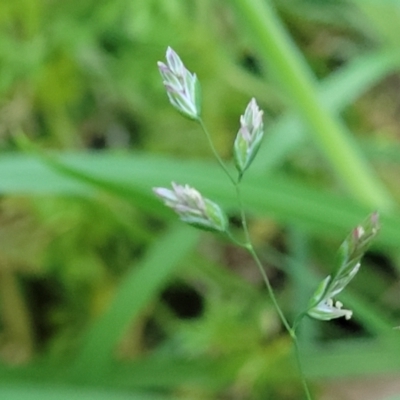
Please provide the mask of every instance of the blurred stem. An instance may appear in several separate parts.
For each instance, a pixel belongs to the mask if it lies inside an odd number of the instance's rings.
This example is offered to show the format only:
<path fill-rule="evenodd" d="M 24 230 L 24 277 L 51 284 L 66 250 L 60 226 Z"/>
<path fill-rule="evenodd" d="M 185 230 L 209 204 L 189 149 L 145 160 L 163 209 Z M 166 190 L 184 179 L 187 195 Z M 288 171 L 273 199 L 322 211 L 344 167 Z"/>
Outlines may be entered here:
<path fill-rule="evenodd" d="M 286 88 L 295 106 L 310 127 L 310 132 L 332 166 L 351 194 L 362 203 L 370 207 L 387 210 L 393 207 L 394 203 L 385 189 L 358 149 L 355 143 L 342 123 L 336 119 L 324 108 L 319 98 L 315 79 L 309 67 L 287 33 L 269 1 L 257 0 L 233 0 L 232 3 L 236 9 L 237 13 L 243 20 L 246 27 L 259 47 L 261 55 L 270 66 L 276 76 Z"/>
<path fill-rule="evenodd" d="M 7 336 L 8 341 L 16 349 L 15 353 L 8 355 L 9 361 L 16 363 L 24 361 L 31 356 L 33 349 L 33 336 L 31 323 L 26 305 L 21 292 L 14 272 L 8 264 L 4 263 L 0 263 L 0 300 L 1 304 L 2 318 Z"/>
<path fill-rule="evenodd" d="M 309 284 L 309 277 L 310 273 L 306 267 L 310 265 L 309 258 L 309 243 L 307 235 L 302 231 L 293 226 L 290 226 L 288 232 L 288 248 L 290 256 L 285 262 L 290 275 L 293 286 L 293 315 L 297 315 L 294 323 L 292 329 L 296 331 L 297 326 L 305 315 L 304 310 L 308 303 L 311 287 L 315 287 Z M 301 331 L 298 335 L 299 343 L 312 342 L 314 329 L 312 328 L 313 321 L 311 318 L 302 322 Z"/>

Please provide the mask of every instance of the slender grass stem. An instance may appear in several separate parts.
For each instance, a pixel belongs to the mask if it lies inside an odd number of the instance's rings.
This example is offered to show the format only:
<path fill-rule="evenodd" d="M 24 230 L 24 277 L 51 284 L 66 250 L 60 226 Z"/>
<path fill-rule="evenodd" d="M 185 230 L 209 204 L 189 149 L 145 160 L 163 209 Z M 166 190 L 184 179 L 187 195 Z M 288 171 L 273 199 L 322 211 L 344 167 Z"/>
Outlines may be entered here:
<path fill-rule="evenodd" d="M 279 304 L 272 286 L 268 277 L 252 243 L 248 227 L 247 218 L 244 209 L 240 185 L 242 177 L 242 173 L 240 172 L 236 181 L 228 169 L 216 150 L 209 133 L 203 121 L 200 118 L 199 122 L 206 136 L 212 151 L 222 169 L 224 171 L 235 188 L 238 205 L 240 211 L 241 223 L 245 237 L 245 242 L 241 242 L 236 239 L 229 230 L 226 233 L 227 237 L 234 243 L 240 247 L 245 249 L 251 256 L 255 262 L 266 286 L 269 296 L 278 315 L 283 325 L 290 336 L 294 344 L 295 356 L 300 375 L 300 377 L 304 391 L 308 400 L 312 400 L 309 388 L 302 368 L 297 337 L 295 331 L 297 324 L 300 320 L 296 320 L 292 329 Z"/>
<path fill-rule="evenodd" d="M 293 328 L 291 327 L 278 302 L 276 296 L 269 279 L 257 254 L 252 243 L 248 228 L 246 216 L 244 210 L 240 187 L 240 180 L 235 185 L 238 203 L 240 208 L 242 226 L 246 237 L 246 244 L 242 245 L 249 253 L 251 255 L 257 266 L 265 284 L 270 298 L 279 317 L 283 325 L 293 341 L 296 361 L 300 375 L 300 379 L 305 393 L 308 400 L 312 400 L 312 398 L 304 373 L 301 362 L 297 337 L 295 331 L 296 328 L 301 319 L 295 321 Z"/>
<path fill-rule="evenodd" d="M 225 232 L 229 240 L 238 246 L 245 249 L 247 248 L 247 243 L 241 242 L 234 237 L 232 233 L 228 230 L 229 231 Z"/>
<path fill-rule="evenodd" d="M 257 254 L 252 243 L 248 228 L 247 220 L 243 205 L 243 202 L 240 187 L 240 178 L 235 184 L 236 193 L 241 215 L 241 221 L 244 232 L 245 233 L 246 243 L 243 247 L 249 252 L 255 262 L 266 286 L 269 296 L 280 319 L 284 327 L 291 337 L 294 344 L 294 348 L 296 361 L 300 375 L 301 382 L 308 400 L 312 400 L 312 399 L 302 367 L 299 350 L 298 342 L 295 330 L 303 315 L 298 320 L 296 319 L 297 324 L 294 324 L 292 328 L 280 307 L 269 279 Z"/>
<path fill-rule="evenodd" d="M 198 120 L 201 127 L 205 134 L 211 149 L 219 164 L 231 182 L 235 187 L 236 183 L 236 182 L 234 178 L 231 174 L 215 148 L 208 130 L 202 119 L 201 118 Z"/>
<path fill-rule="evenodd" d="M 240 208 L 242 226 L 245 234 L 246 239 L 246 243 L 245 248 L 249 253 L 255 261 L 258 268 L 266 286 L 270 297 L 277 312 L 285 328 L 292 337 L 292 330 L 284 314 L 279 305 L 269 279 L 257 254 L 252 244 L 248 228 L 247 219 L 244 210 L 240 187 L 239 181 L 235 185 L 238 203 Z"/>
<path fill-rule="evenodd" d="M 304 372 L 302 366 L 299 347 L 297 338 L 294 332 L 293 331 L 292 339 L 293 339 L 295 355 L 296 360 L 298 368 L 300 375 L 300 377 L 305 394 L 306 394 L 307 400 L 312 400 L 312 396 L 310 392 Z"/>

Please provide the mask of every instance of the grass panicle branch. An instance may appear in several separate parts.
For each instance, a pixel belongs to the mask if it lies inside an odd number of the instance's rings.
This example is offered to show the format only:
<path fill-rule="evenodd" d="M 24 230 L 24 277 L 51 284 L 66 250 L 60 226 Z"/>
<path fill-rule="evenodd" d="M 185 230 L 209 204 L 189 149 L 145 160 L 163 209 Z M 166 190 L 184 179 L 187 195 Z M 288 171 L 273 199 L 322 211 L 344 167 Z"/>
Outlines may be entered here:
<path fill-rule="evenodd" d="M 179 57 L 172 49 L 168 47 L 167 54 L 168 67 L 162 63 L 158 63 L 171 104 L 184 115 L 200 124 L 215 158 L 235 190 L 237 205 L 240 214 L 241 226 L 245 238 L 244 242 L 237 240 L 230 230 L 227 216 L 217 204 L 204 197 L 195 189 L 187 185 L 172 184 L 172 189 L 155 188 L 153 192 L 164 201 L 165 205 L 173 209 L 183 221 L 195 227 L 225 234 L 233 243 L 247 251 L 255 262 L 265 284 L 269 296 L 282 324 L 292 340 L 300 378 L 307 400 L 313 400 L 302 365 L 296 330 L 301 320 L 307 315 L 315 319 L 326 321 L 340 317 L 351 318 L 353 311 L 343 309 L 340 301 L 334 302 L 333 298 L 341 292 L 354 277 L 360 268 L 360 260 L 376 235 L 379 227 L 378 214 L 374 213 L 362 224 L 356 227 L 343 243 L 339 250 L 339 261 L 335 271 L 321 282 L 309 302 L 308 308 L 298 315 L 291 326 L 280 305 L 271 283 L 251 240 L 241 189 L 242 178 L 254 159 L 260 147 L 264 133 L 263 114 L 253 97 L 240 118 L 240 127 L 233 145 L 233 151 L 237 172 L 237 178 L 232 174 L 214 146 L 210 133 L 199 113 L 200 104 L 195 104 L 194 84 L 185 86 L 183 76 L 187 76 L 197 81 L 196 75 L 187 71 Z M 302 80 L 294 77 L 296 70 L 289 65 L 291 53 L 284 50 L 280 53 L 275 51 L 277 65 L 281 66 L 288 79 L 293 81 L 293 85 L 301 102 L 308 102 L 311 111 L 315 100 L 306 79 Z M 317 119 L 309 122 L 321 123 L 325 130 L 322 137 L 326 142 L 345 150 L 344 154 L 352 159 L 351 148 L 344 142 L 344 138 L 331 119 L 317 109 Z M 370 187 L 361 194 L 365 202 L 381 202 L 383 197 L 371 196 L 370 186 L 374 186 L 374 180 L 369 180 Z M 347 172 L 354 174 L 360 165 L 356 157 L 355 161 Z M 269 42 L 271 32 L 265 31 L 265 41 Z M 176 99 L 185 96 L 189 99 L 186 103 Z M 285 46 L 285 35 L 277 36 L 277 40 L 282 40 Z M 191 103 L 190 111 L 187 107 L 187 103 Z M 273 50 L 277 44 L 272 42 Z M 270 16 L 266 7 L 265 14 Z M 191 91 L 193 95 L 185 95 Z M 334 154 L 333 161 L 338 154 Z"/>

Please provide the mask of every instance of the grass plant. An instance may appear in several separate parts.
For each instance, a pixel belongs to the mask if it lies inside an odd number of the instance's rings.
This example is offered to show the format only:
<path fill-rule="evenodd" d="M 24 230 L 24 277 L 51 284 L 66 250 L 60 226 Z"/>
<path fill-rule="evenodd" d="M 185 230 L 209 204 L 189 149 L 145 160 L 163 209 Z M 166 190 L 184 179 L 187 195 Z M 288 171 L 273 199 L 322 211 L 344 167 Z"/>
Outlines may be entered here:
<path fill-rule="evenodd" d="M 269 0 L 195 1 L 169 0 L 95 2 L 91 0 L 57 2 L 3 0 L 0 4 L 0 189 L 2 196 L 0 203 L 0 398 L 103 399 L 307 399 L 293 357 L 293 335 L 300 351 L 302 369 L 313 399 L 325 399 L 329 390 L 351 392 L 351 380 L 366 381 L 400 373 L 400 346 L 398 293 L 400 226 L 399 201 L 398 76 L 400 61 L 398 45 L 399 5 L 395 0 Z M 339 296 L 353 317 L 324 322 L 304 317 L 294 333 L 293 322 L 306 308 L 319 283 L 339 266 L 335 251 L 349 232 L 358 237 L 361 230 L 351 231 L 364 220 L 377 209 L 382 227 L 366 254 L 356 277 Z M 168 45 L 176 50 L 190 71 L 195 71 L 202 85 L 201 125 L 181 117 L 168 105 L 156 66 Z M 220 234 L 214 235 L 185 226 L 152 194 L 152 187 L 170 187 L 171 181 L 194 188 L 230 217 L 228 238 L 224 218 L 216 216 Z M 234 144 L 239 118 L 253 96 L 264 113 L 264 136 L 255 158 L 246 159 L 245 142 Z M 201 128 L 206 128 L 214 149 L 224 170 L 212 158 Z M 396 400 L 399 396 L 389 382 L 379 399 Z M 314 303 L 329 299 L 330 280 Z M 266 295 L 265 283 L 273 290 L 273 297 Z M 237 171 L 229 161 L 236 158 Z"/>

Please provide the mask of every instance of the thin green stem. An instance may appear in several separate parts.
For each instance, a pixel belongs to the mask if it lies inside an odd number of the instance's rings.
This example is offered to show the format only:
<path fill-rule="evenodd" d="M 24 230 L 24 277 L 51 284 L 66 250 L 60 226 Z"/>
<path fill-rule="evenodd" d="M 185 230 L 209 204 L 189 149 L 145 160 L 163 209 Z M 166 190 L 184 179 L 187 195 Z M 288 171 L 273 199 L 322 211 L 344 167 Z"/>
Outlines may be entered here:
<path fill-rule="evenodd" d="M 251 240 L 248 228 L 247 220 L 246 215 L 244 211 L 243 202 L 240 187 L 240 181 L 241 177 L 239 176 L 238 182 L 235 182 L 235 187 L 238 204 L 241 216 L 241 221 L 242 225 L 245 235 L 246 240 L 248 244 L 251 244 Z"/>
<path fill-rule="evenodd" d="M 257 254 L 252 243 L 248 227 L 246 215 L 244 209 L 240 186 L 242 177 L 242 173 L 239 173 L 237 180 L 235 180 L 216 150 L 213 143 L 210 135 L 202 119 L 198 120 L 206 136 L 212 151 L 222 169 L 224 171 L 235 188 L 238 205 L 241 217 L 241 223 L 245 236 L 245 242 L 243 243 L 236 239 L 229 230 L 226 233 L 227 237 L 235 244 L 247 250 L 255 262 L 266 286 L 269 296 L 278 315 L 283 325 L 293 341 L 295 349 L 296 359 L 303 387 L 308 400 L 312 400 L 312 398 L 304 374 L 300 360 L 297 337 L 295 331 L 296 323 L 293 328 L 292 328 L 280 307 L 269 279 Z"/>
<path fill-rule="evenodd" d="M 294 345 L 295 356 L 298 368 L 300 375 L 300 377 L 305 394 L 306 394 L 307 400 L 312 400 L 312 398 L 307 382 L 306 378 L 303 371 L 300 354 L 297 338 L 294 332 L 292 336 L 292 337 Z"/>
<path fill-rule="evenodd" d="M 276 311 L 285 328 L 291 337 L 294 344 L 295 355 L 300 377 L 307 399 L 308 400 L 312 400 L 310 392 L 303 370 L 301 362 L 297 337 L 295 331 L 298 324 L 304 315 L 302 315 L 297 319 L 295 321 L 292 328 L 289 323 L 280 307 L 269 279 L 257 254 L 252 244 L 248 228 L 246 216 L 244 210 L 240 187 L 240 182 L 238 181 L 235 185 L 238 202 L 240 209 L 242 225 L 246 239 L 246 245 L 241 247 L 245 247 L 252 257 L 256 264 L 267 288 L 268 293 Z"/>
<path fill-rule="evenodd" d="M 293 339 L 293 332 L 282 310 L 279 305 L 269 279 L 264 269 L 260 260 L 251 243 L 250 242 L 246 248 L 256 263 L 258 268 L 267 288 L 269 295 L 274 306 L 285 328 Z"/>
<path fill-rule="evenodd" d="M 207 128 L 204 123 L 201 117 L 198 121 L 201 127 L 205 134 L 211 149 L 213 153 L 219 164 L 231 182 L 235 187 L 236 183 L 236 182 L 223 161 L 219 155 L 213 143 L 210 135 Z"/>
<path fill-rule="evenodd" d="M 240 187 L 240 181 L 235 184 L 236 193 L 240 211 L 241 215 L 241 221 L 243 229 L 245 234 L 246 240 L 246 244 L 244 247 L 249 253 L 255 261 L 258 268 L 266 286 L 270 297 L 277 312 L 285 328 L 292 337 L 292 331 L 290 326 L 284 314 L 279 305 L 269 279 L 257 254 L 252 244 L 249 232 L 248 227 L 246 216 L 244 210 Z"/>
<path fill-rule="evenodd" d="M 238 246 L 245 249 L 247 248 L 247 243 L 245 243 L 241 242 L 234 237 L 232 233 L 229 230 L 225 232 L 225 233 L 229 240 Z"/>
<path fill-rule="evenodd" d="M 296 334 L 297 329 L 301 321 L 307 314 L 308 309 L 307 311 L 303 311 L 303 312 L 297 315 L 293 323 L 292 328 L 291 328 L 293 333 Z"/>

